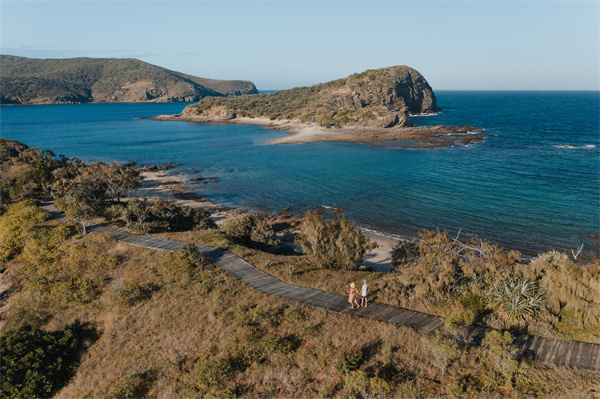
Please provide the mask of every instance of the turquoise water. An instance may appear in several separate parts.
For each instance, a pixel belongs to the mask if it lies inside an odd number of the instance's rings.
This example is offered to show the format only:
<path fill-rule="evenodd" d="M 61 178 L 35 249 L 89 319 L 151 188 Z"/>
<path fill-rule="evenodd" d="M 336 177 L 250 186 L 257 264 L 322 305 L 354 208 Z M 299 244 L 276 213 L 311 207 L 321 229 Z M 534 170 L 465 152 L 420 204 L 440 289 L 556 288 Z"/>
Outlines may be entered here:
<path fill-rule="evenodd" d="M 216 202 L 267 212 L 276 212 L 288 207 L 298 214 L 315 207 L 340 207 L 361 226 L 389 234 L 411 236 L 423 228 L 446 228 L 453 232 L 462 230 L 461 235 L 476 234 L 531 255 L 553 248 L 568 250 L 585 243 L 584 251 L 591 252 L 597 243 L 589 237 L 600 233 L 600 104 L 598 92 L 456 92 L 436 92 L 442 112 L 437 115 L 411 118 L 416 125 L 444 124 L 449 125 L 464 124 L 484 127 L 486 140 L 467 147 L 415 150 L 346 143 L 311 143 L 273 146 L 265 142 L 288 133 L 250 125 L 195 124 L 180 122 L 161 122 L 145 119 L 158 114 L 180 112 L 186 104 L 97 104 L 13 107 L 0 107 L 1 136 L 86 161 L 133 161 L 143 164 L 183 163 L 184 177 L 218 177 L 219 183 L 192 185 Z M 199 169 L 198 176 L 190 172 Z"/>

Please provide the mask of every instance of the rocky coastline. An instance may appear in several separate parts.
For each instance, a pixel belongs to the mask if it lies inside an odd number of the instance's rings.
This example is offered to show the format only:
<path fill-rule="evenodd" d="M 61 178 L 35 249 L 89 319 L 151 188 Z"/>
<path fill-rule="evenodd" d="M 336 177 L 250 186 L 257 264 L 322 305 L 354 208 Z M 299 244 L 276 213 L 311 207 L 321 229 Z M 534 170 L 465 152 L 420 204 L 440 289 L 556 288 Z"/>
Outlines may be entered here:
<path fill-rule="evenodd" d="M 425 79 L 418 71 L 406 66 L 396 66 L 375 70 L 369 70 L 340 79 L 307 87 L 299 87 L 272 93 L 222 98 L 208 97 L 195 104 L 187 106 L 179 115 L 160 115 L 152 119 L 163 121 L 181 121 L 203 123 L 235 123 L 263 125 L 273 129 L 289 131 L 292 135 L 272 141 L 273 144 L 317 142 L 355 142 L 407 148 L 430 148 L 472 144 L 485 138 L 479 127 L 463 126 L 446 127 L 442 125 L 416 127 L 406 122 L 411 114 L 430 114 L 440 111 L 435 94 Z"/>

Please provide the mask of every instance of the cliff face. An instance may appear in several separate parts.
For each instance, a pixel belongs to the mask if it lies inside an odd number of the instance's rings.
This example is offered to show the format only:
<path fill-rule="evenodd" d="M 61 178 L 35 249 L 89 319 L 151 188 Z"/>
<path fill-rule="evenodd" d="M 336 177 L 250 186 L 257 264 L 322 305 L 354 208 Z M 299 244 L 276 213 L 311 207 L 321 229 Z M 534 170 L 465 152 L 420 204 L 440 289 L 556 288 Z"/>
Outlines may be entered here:
<path fill-rule="evenodd" d="M 208 120 L 226 120 L 238 117 L 267 117 L 271 119 L 285 119 L 318 124 L 322 126 L 354 126 L 391 127 L 404 125 L 409 113 L 418 114 L 438 111 L 435 95 L 424 77 L 414 69 L 404 66 L 396 66 L 375 70 L 370 70 L 341 79 L 308 87 L 303 87 L 280 91 L 275 93 L 229 98 L 207 98 L 194 105 L 189 106 L 183 111 L 182 116 L 196 119 L 201 118 Z"/>
<path fill-rule="evenodd" d="M 0 55 L 0 104 L 38 104 L 61 103 L 110 102 L 164 102 L 197 101 L 207 96 L 221 96 L 259 93 L 253 83 L 248 81 L 228 81 L 201 78 L 176 72 L 133 59 L 103 59 L 83 58 L 42 60 Z"/>

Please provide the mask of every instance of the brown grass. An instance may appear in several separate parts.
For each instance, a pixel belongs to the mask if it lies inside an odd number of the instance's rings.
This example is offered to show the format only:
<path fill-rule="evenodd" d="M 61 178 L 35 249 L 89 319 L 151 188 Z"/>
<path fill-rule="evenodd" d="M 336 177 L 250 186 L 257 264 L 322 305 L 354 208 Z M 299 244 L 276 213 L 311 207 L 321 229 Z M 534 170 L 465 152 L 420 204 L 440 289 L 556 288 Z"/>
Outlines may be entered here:
<path fill-rule="evenodd" d="M 102 398 L 134 392 L 150 398 L 231 396 L 252 397 L 358 397 L 384 389 L 388 397 L 433 397 L 456 391 L 464 385 L 463 397 L 590 397 L 600 382 L 600 376 L 596 373 L 523 362 L 518 366 L 527 371 L 531 383 L 506 385 L 504 380 L 484 386 L 485 376 L 496 372 L 485 363 L 486 351 L 480 348 L 467 348 L 442 376 L 431 349 L 432 335 L 406 328 L 329 312 L 258 293 L 215 267 L 193 268 L 181 254 L 153 251 L 90 236 L 63 243 L 65 249 L 76 247 L 81 260 L 114 258 L 117 262 L 109 268 L 99 269 L 92 263 L 86 268 L 73 270 L 73 263 L 58 255 L 53 265 L 56 271 L 67 266 L 72 274 L 103 276 L 102 291 L 90 302 L 63 301 L 63 296 L 49 296 L 45 304 L 50 316 L 44 328 L 59 329 L 76 319 L 95 323 L 101 335 L 85 354 L 75 377 L 57 396 L 61 398 L 81 397 Z M 375 299 L 383 295 L 382 285 L 392 284 L 391 275 L 361 272 L 345 272 L 317 269 L 298 256 L 280 256 L 231 244 L 217 232 L 166 233 L 169 238 L 222 245 L 285 281 L 345 294 L 347 283 L 366 277 L 373 288 Z M 130 305 L 116 300 L 123 287 L 131 283 L 142 285 L 153 283 L 160 287 L 150 297 Z M 296 268 L 293 277 L 285 274 L 289 264 Z M 348 363 L 348 355 L 358 358 L 357 364 Z M 10 314 L 11 323 L 18 324 L 17 314 Z M 17 258 L 8 267 L 17 267 Z M 17 292 L 11 301 L 24 293 Z"/>

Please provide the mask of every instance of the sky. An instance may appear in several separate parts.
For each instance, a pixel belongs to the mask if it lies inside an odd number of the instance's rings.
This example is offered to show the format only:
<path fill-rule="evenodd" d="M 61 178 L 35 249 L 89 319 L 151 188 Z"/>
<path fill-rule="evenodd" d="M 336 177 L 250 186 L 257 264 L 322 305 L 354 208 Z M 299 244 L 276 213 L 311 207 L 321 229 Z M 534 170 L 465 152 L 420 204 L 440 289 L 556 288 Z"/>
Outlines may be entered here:
<path fill-rule="evenodd" d="M 333 1 L 329 2 L 255 1 L 104 1 L 68 0 L 56 1 L 0 0 L 0 53 L 37 58 L 102 57 L 135 58 L 170 69 L 205 78 L 251 80 L 261 90 L 306 86 L 347 76 L 353 73 L 395 65 L 408 65 L 420 71 L 435 90 L 599 90 L 599 40 L 600 8 L 598 0 L 579 1 L 400 1 Z"/>

